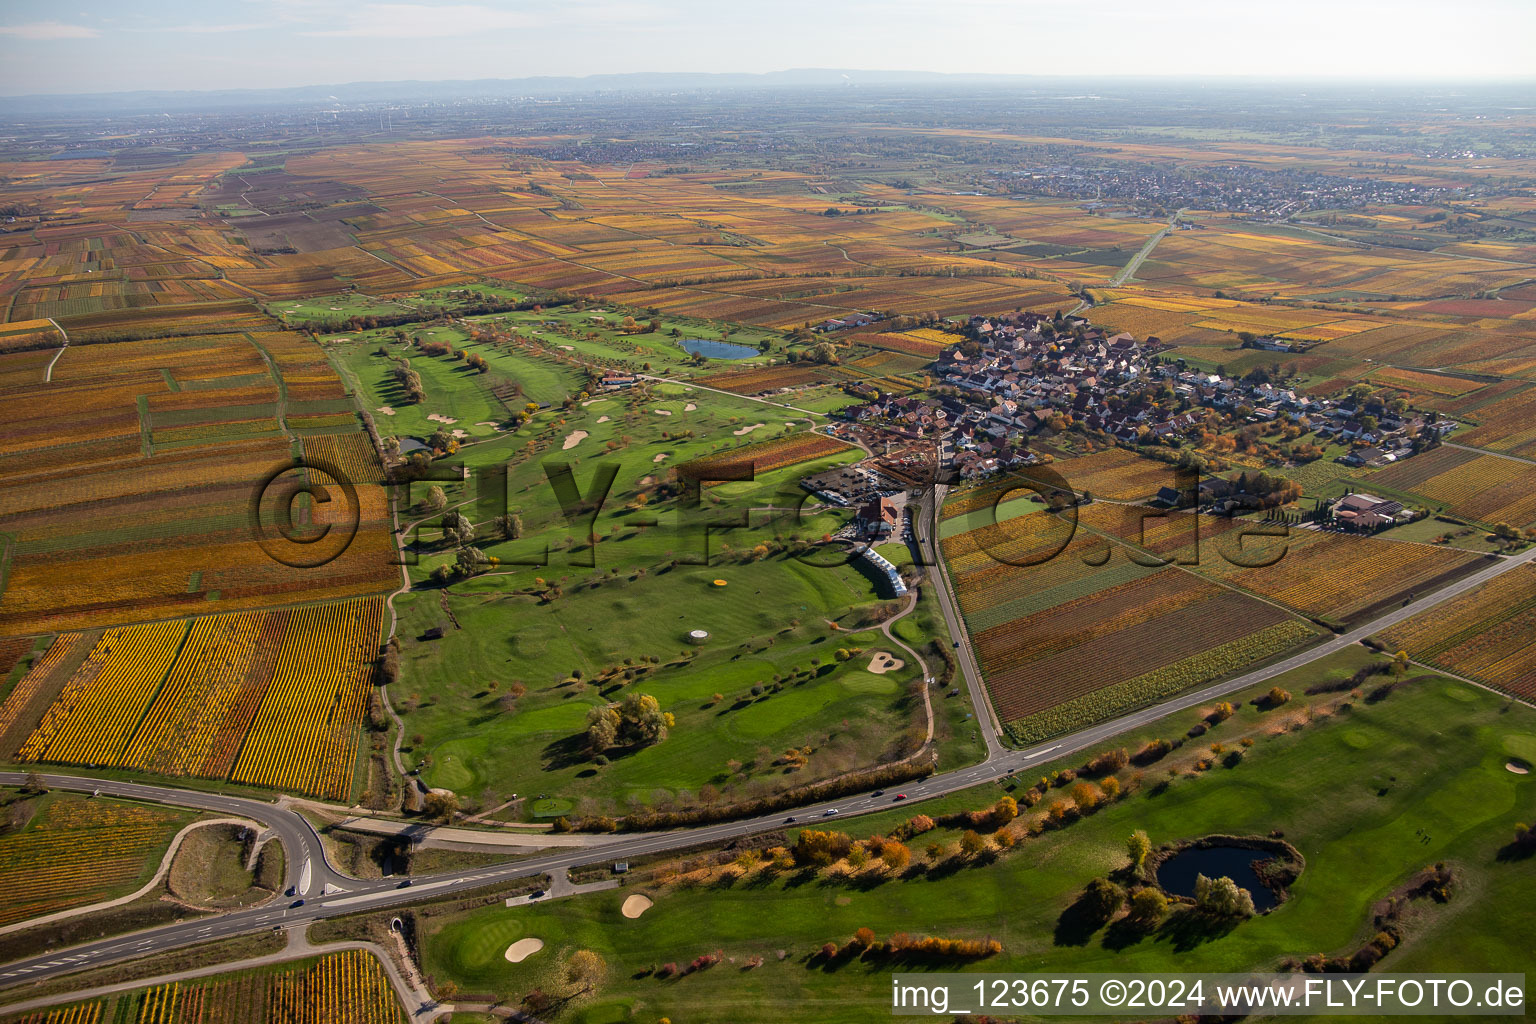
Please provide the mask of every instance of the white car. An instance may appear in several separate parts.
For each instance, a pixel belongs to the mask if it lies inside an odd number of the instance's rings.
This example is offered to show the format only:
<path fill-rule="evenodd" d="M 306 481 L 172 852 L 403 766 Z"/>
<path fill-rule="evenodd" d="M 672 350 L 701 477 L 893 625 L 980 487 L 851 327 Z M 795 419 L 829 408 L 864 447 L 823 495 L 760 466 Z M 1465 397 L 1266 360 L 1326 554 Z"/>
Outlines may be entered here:
<path fill-rule="evenodd" d="M 823 817 L 837 816 L 840 812 L 838 808 L 831 808 L 824 812 Z"/>

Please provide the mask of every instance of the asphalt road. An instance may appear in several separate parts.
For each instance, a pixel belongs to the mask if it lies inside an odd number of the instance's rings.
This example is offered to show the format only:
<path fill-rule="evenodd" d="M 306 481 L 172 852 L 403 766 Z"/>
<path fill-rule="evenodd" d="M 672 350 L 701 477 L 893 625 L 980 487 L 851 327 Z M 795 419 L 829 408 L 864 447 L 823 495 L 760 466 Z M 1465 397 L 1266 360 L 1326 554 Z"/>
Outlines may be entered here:
<path fill-rule="evenodd" d="M 975 713 L 977 726 L 986 748 L 988 762 L 1005 753 L 1006 749 L 999 737 L 1000 731 L 956 602 L 949 589 L 947 571 L 940 556 L 938 540 L 939 515 L 948 487 L 939 483 L 927 493 L 917 515 L 913 517 L 915 533 L 919 548 L 928 564 L 927 582 L 932 584 L 951 638 L 963 641 L 952 650 L 966 683 Z"/>
<path fill-rule="evenodd" d="M 265 801 L 193 790 L 51 773 L 37 773 L 51 789 L 67 790 L 133 799 L 249 818 L 266 826 L 282 842 L 285 855 L 286 884 L 304 895 L 307 872 L 307 891 L 319 893 L 326 884 L 339 885 L 353 884 L 353 880 L 336 870 L 325 860 L 323 844 L 311 823 L 295 811 Z M 27 773 L 0 771 L 0 785 L 20 786 L 25 784 Z"/>
<path fill-rule="evenodd" d="M 254 800 L 162 787 L 46 774 L 49 785 L 241 815 L 270 824 L 299 856 L 290 856 L 290 877 L 295 863 L 313 862 L 310 893 L 321 893 L 323 879 L 348 891 L 308 896 L 300 907 L 283 898 L 262 906 L 88 943 L 0 966 L 0 986 L 49 977 L 227 937 L 363 911 L 380 910 L 574 866 L 634 858 L 700 844 L 714 844 L 792 824 L 833 823 L 844 818 L 889 808 L 897 802 L 895 793 L 844 798 L 799 809 L 792 815 L 772 815 L 684 830 L 621 836 L 600 850 L 566 850 L 498 867 L 414 877 L 407 888 L 398 879 L 356 880 L 342 876 L 325 863 L 317 835 L 307 821 L 293 812 Z M 1519 556 L 1503 558 L 1439 591 L 1276 663 L 1025 750 L 999 752 L 982 763 L 901 786 L 902 805 L 962 790 L 1065 756 L 1152 723 L 1172 713 L 1204 704 L 1314 662 L 1536 558 L 1536 547 Z M 15 785 L 24 781 L 22 773 L 0 773 L 0 784 Z"/>

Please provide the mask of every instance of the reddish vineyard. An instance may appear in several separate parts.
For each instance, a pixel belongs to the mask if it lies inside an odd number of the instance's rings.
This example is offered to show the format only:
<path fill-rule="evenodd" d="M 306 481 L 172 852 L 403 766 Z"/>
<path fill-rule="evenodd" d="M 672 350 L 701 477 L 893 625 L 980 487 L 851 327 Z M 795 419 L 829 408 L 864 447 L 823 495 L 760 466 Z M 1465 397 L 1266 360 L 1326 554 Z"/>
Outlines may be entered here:
<path fill-rule="evenodd" d="M 727 467 L 741 467 L 750 466 L 756 475 L 776 469 L 852 450 L 853 446 L 831 437 L 809 432 L 801 432 L 733 449 L 680 464 L 678 468 L 680 474 L 698 479 L 709 479 L 710 474 Z"/>
<path fill-rule="evenodd" d="M 811 364 L 800 363 L 729 371 L 698 378 L 700 384 L 737 394 L 752 395 L 784 388 L 793 388 L 822 383 L 828 378 L 826 372 Z"/>
<path fill-rule="evenodd" d="M 908 333 L 871 333 L 857 335 L 854 340 L 860 345 L 882 350 L 920 356 L 933 359 L 946 347 L 947 343 Z M 948 342 L 959 341 L 959 337 L 950 337 Z M 925 332 L 931 334 L 936 332 Z"/>
<path fill-rule="evenodd" d="M 1158 670 L 1286 620 L 1284 612 L 1199 581 L 1173 568 L 977 634 L 973 637 L 999 716 L 1006 722 L 1021 719 L 1101 688 Z"/>

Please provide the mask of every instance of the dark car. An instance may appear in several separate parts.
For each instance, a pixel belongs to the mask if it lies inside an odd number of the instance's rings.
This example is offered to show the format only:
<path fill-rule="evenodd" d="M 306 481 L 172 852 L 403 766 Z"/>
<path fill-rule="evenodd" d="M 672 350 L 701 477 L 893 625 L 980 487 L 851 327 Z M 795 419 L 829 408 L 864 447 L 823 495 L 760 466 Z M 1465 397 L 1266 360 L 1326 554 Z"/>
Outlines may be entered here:
<path fill-rule="evenodd" d="M 797 820 L 793 815 L 785 818 L 785 823 L 793 823 Z"/>
<path fill-rule="evenodd" d="M 291 904 L 291 908 L 297 908 L 301 907 L 305 905 L 305 900 L 301 898 L 296 900 Z"/>
<path fill-rule="evenodd" d="M 539 889 L 529 893 L 529 900 L 535 900 L 541 898 L 545 895 L 545 890 Z"/>
<path fill-rule="evenodd" d="M 873 797 L 879 797 L 884 795 L 885 791 L 883 789 L 874 791 L 871 795 Z"/>
<path fill-rule="evenodd" d="M 397 885 L 396 889 L 401 889 L 409 887 L 413 884 L 411 879 L 407 879 L 402 881 Z"/>

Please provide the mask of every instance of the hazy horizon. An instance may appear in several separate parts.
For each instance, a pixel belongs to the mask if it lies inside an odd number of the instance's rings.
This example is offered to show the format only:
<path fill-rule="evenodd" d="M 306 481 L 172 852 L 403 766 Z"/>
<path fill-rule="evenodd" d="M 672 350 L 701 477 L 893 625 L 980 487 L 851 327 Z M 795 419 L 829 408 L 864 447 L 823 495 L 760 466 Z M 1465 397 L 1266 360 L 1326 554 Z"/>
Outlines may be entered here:
<path fill-rule="evenodd" d="M 1131 0 L 1109 0 L 1086 17 L 1044 0 L 954 0 L 941 12 L 910 0 L 714 5 L 698 0 L 572 0 L 555 8 L 511 0 L 472 3 L 343 3 L 338 0 L 243 0 L 212 10 L 188 0 L 167 0 L 127 11 L 105 0 L 81 0 L 64 11 L 42 0 L 18 0 L 0 18 L 0 96 L 302 87 L 397 81 L 431 82 L 652 73 L 765 74 L 801 69 L 1085 78 L 1185 77 L 1373 82 L 1493 82 L 1531 79 L 1530 44 L 1536 37 L 1536 6 L 1516 0 L 1465 0 L 1456 19 L 1446 20 L 1431 0 L 1307 0 L 1236 7 L 1207 0 L 1172 0 L 1154 9 Z"/>

